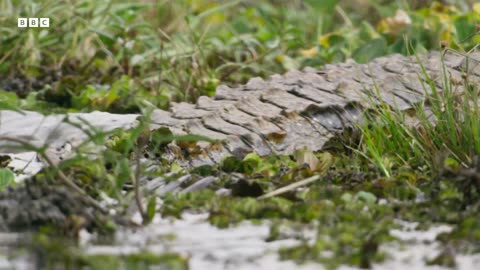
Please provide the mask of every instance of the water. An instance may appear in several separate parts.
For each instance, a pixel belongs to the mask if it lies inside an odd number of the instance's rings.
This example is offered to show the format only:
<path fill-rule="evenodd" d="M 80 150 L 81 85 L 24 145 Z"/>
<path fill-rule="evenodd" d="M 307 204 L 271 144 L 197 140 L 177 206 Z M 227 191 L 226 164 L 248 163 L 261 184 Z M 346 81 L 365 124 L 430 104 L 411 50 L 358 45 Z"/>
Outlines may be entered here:
<path fill-rule="evenodd" d="M 268 242 L 266 240 L 270 233 L 268 221 L 258 225 L 246 221 L 234 226 L 224 229 L 220 229 L 211 225 L 207 222 L 208 214 L 199 214 L 185 213 L 180 220 L 156 217 L 150 225 L 136 229 L 126 228 L 117 230 L 110 243 L 101 242 L 96 236 L 82 230 L 79 235 L 79 251 L 84 255 L 93 255 L 126 256 L 130 254 L 150 253 L 155 254 L 174 253 L 188 259 L 188 270 L 228 270 L 275 269 L 284 270 L 297 269 L 302 270 L 325 269 L 317 263 L 309 263 L 298 265 L 291 261 L 282 261 L 277 254 L 278 248 L 294 246 L 299 243 L 298 236 L 314 241 L 316 236 L 314 228 L 307 225 L 304 230 L 291 231 L 292 238 Z M 426 230 L 417 230 L 418 224 L 398 221 L 402 229 L 391 230 L 391 234 L 399 240 L 384 244 L 379 248 L 389 255 L 385 262 L 374 264 L 372 268 L 377 270 L 384 269 L 394 270 L 415 269 L 441 270 L 449 268 L 426 264 L 427 260 L 434 258 L 440 254 L 442 247 L 439 242 L 435 240 L 438 235 L 444 232 L 449 232 L 452 228 L 446 225 L 439 225 Z M 17 244 L 29 238 L 28 234 L 0 234 L 1 247 L 0 252 L 0 269 L 33 269 L 38 268 L 38 257 L 19 248 Z M 457 269 L 464 270 L 477 269 L 476 266 L 480 264 L 480 255 L 456 255 Z M 340 266 L 340 270 L 352 270 L 357 268 L 349 266 Z M 151 267 L 145 269 L 160 269 Z"/>

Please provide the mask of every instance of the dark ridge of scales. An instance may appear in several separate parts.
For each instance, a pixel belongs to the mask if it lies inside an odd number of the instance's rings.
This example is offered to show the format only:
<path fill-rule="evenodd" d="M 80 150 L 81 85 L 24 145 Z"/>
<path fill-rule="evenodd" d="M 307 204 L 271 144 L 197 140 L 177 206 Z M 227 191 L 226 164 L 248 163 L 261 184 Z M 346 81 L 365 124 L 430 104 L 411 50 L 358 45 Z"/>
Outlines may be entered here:
<path fill-rule="evenodd" d="M 196 104 L 180 103 L 173 103 L 169 112 L 156 110 L 152 118 L 153 123 L 171 128 L 174 134 L 194 133 L 207 136 L 219 142 L 213 144 L 201 142 L 189 149 L 180 150 L 178 146 L 171 145 L 172 159 L 184 161 L 184 165 L 194 167 L 218 162 L 227 155 L 233 155 L 240 158 L 247 153 L 256 151 L 259 155 L 278 154 L 291 154 L 297 149 L 304 148 L 314 151 L 322 150 L 347 127 L 352 127 L 362 119 L 362 112 L 381 102 L 401 110 L 410 109 L 416 104 L 425 100 L 425 93 L 432 93 L 422 70 L 422 66 L 441 92 L 442 86 L 442 62 L 440 53 L 433 52 L 418 58 L 395 55 L 378 58 L 367 64 L 358 64 L 350 60 L 345 63 L 326 65 L 323 70 L 307 68 L 303 71 L 290 71 L 283 75 L 274 75 L 268 80 L 253 78 L 247 84 L 234 88 L 223 86 L 218 87 L 214 98 L 201 96 Z M 448 75 L 461 92 L 463 88 L 465 57 L 452 53 L 446 53 L 443 62 Z M 480 68 L 476 68 L 475 57 L 469 57 L 470 83 L 478 83 L 480 79 Z"/>

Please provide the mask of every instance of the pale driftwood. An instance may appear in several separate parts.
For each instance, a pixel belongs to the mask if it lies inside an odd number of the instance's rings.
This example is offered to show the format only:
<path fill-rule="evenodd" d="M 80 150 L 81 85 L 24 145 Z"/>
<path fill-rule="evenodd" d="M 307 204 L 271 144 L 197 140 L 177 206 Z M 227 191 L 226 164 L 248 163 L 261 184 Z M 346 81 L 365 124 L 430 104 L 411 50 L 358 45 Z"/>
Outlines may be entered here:
<path fill-rule="evenodd" d="M 298 188 L 312 183 L 317 181 L 322 177 L 319 175 L 315 175 L 300 181 L 296 182 L 280 188 L 268 193 L 258 197 L 257 200 L 261 200 L 269 198 L 280 195 L 287 192 L 292 191 Z"/>

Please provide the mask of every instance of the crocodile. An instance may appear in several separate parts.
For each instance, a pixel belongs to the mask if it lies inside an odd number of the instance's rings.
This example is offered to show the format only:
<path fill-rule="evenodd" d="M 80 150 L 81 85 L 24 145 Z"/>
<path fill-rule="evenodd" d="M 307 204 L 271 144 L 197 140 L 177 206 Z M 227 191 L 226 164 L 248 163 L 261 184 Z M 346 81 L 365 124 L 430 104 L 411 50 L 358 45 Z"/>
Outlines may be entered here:
<path fill-rule="evenodd" d="M 425 55 L 408 57 L 397 54 L 378 58 L 366 64 L 359 64 L 351 60 L 338 64 L 328 64 L 321 70 L 306 67 L 303 71 L 294 70 L 281 75 L 273 75 L 268 79 L 252 78 L 246 84 L 231 88 L 224 85 L 218 87 L 213 97 L 201 96 L 195 104 L 182 102 L 178 103 L 172 102 L 169 111 L 157 109 L 151 114 L 151 127 L 155 129 L 162 127 L 167 128 L 174 134 L 197 134 L 212 138 L 215 142 L 198 142 L 194 146 L 170 145 L 168 156 L 187 166 L 197 167 L 206 164 L 218 163 L 226 156 L 231 155 L 241 157 L 248 153 L 254 152 L 262 156 L 273 154 L 292 154 L 295 150 L 305 148 L 312 151 L 322 150 L 334 139 L 345 130 L 361 122 L 363 112 L 381 103 L 403 110 L 411 109 L 417 104 L 425 101 L 432 91 L 431 82 L 441 91 L 444 71 L 460 92 L 464 87 L 464 76 L 469 73 L 469 83 L 480 83 L 480 68 L 477 68 L 477 54 L 466 57 L 456 53 L 431 52 Z M 83 132 L 62 122 L 66 115 L 55 115 L 44 116 L 35 112 L 26 112 L 0 111 L 0 136 L 12 136 L 25 139 L 37 145 L 45 144 L 49 145 L 54 156 L 61 156 L 65 149 L 65 144 L 77 145 L 88 138 Z M 121 115 L 102 112 L 74 113 L 67 115 L 78 123 L 83 123 L 80 118 L 88 122 L 92 126 L 102 130 L 118 128 L 131 128 L 138 123 L 136 114 Z M 0 141 L 0 152 L 9 153 L 4 148 L 10 142 Z"/>
<path fill-rule="evenodd" d="M 196 104 L 182 103 L 172 103 L 169 111 L 155 109 L 151 115 L 151 129 L 167 128 L 174 134 L 199 134 L 215 140 L 208 142 L 201 141 L 194 144 L 170 143 L 165 154 L 185 166 L 198 166 L 220 162 L 226 156 L 242 157 L 247 153 L 254 152 L 260 155 L 279 154 L 292 154 L 296 149 L 306 148 L 311 151 L 322 150 L 342 132 L 362 121 L 363 112 L 381 103 L 403 110 L 413 109 L 416 104 L 427 101 L 433 85 L 441 90 L 445 71 L 457 91 L 465 89 L 465 75 L 469 76 L 469 83 L 480 84 L 480 71 L 477 67 L 476 55 L 466 57 L 451 53 L 444 56 L 437 51 L 418 57 L 395 55 L 378 58 L 367 64 L 358 64 L 351 60 L 344 63 L 327 65 L 321 70 L 307 68 L 302 71 L 290 71 L 283 75 L 275 75 L 268 79 L 254 78 L 244 85 L 236 87 L 219 86 L 214 97 L 201 96 Z M 89 139 L 84 130 L 94 128 L 99 130 L 128 129 L 137 126 L 139 114 L 113 114 L 105 112 L 73 113 L 46 116 L 36 112 L 0 110 L 0 143 L 0 164 L 5 164 L 5 157 L 12 160 L 8 166 L 17 168 L 28 178 L 42 169 L 42 164 L 34 152 L 26 152 L 12 147 L 12 141 L 6 141 L 5 137 L 23 139 L 36 146 L 48 146 L 47 152 L 51 159 L 55 157 L 58 162 L 76 146 Z M 95 213 L 88 207 L 74 203 L 80 200 L 62 187 L 49 187 L 27 179 L 27 184 L 0 192 L 0 231 L 50 223 L 63 224 L 73 212 L 93 222 Z M 173 187 L 167 184 L 166 189 L 177 189 L 181 182 L 177 181 Z M 210 182 L 216 179 L 205 179 L 199 182 Z"/>
<path fill-rule="evenodd" d="M 455 85 L 455 91 L 464 91 L 465 74 L 470 74 L 469 83 L 480 83 L 480 74 L 476 54 L 466 57 L 456 53 L 431 52 L 425 55 L 407 57 L 397 54 L 378 58 L 367 64 L 358 64 L 352 60 L 339 64 L 328 64 L 321 70 L 306 68 L 302 71 L 294 70 L 282 75 L 274 75 L 269 79 L 253 78 L 244 85 L 233 88 L 226 86 L 217 87 L 214 97 L 201 96 L 195 104 L 183 103 L 172 103 L 169 111 L 155 110 L 152 116 L 152 122 L 159 126 L 170 128 L 174 134 L 183 134 L 190 133 L 204 135 L 217 140 L 221 144 L 199 143 L 190 152 L 197 153 L 192 158 L 187 157 L 192 167 L 219 162 L 227 155 L 241 157 L 247 153 L 254 152 L 262 156 L 273 154 L 291 155 L 295 150 L 304 148 L 313 151 L 321 150 L 346 129 L 357 127 L 362 120 L 363 112 L 381 103 L 400 110 L 408 110 L 425 101 L 432 92 L 431 82 L 438 91 L 442 91 L 445 71 L 450 81 Z M 174 159 L 180 159 L 177 154 Z"/>

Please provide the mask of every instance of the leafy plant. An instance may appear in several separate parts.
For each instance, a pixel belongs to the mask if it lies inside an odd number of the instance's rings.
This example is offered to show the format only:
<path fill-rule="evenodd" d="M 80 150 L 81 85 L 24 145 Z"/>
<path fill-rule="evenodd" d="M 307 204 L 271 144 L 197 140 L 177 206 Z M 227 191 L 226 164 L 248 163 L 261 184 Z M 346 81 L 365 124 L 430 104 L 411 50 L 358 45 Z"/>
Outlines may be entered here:
<path fill-rule="evenodd" d="M 0 191 L 2 191 L 3 190 L 14 182 L 14 177 L 15 177 L 13 173 L 10 169 L 6 168 L 0 168 Z"/>

